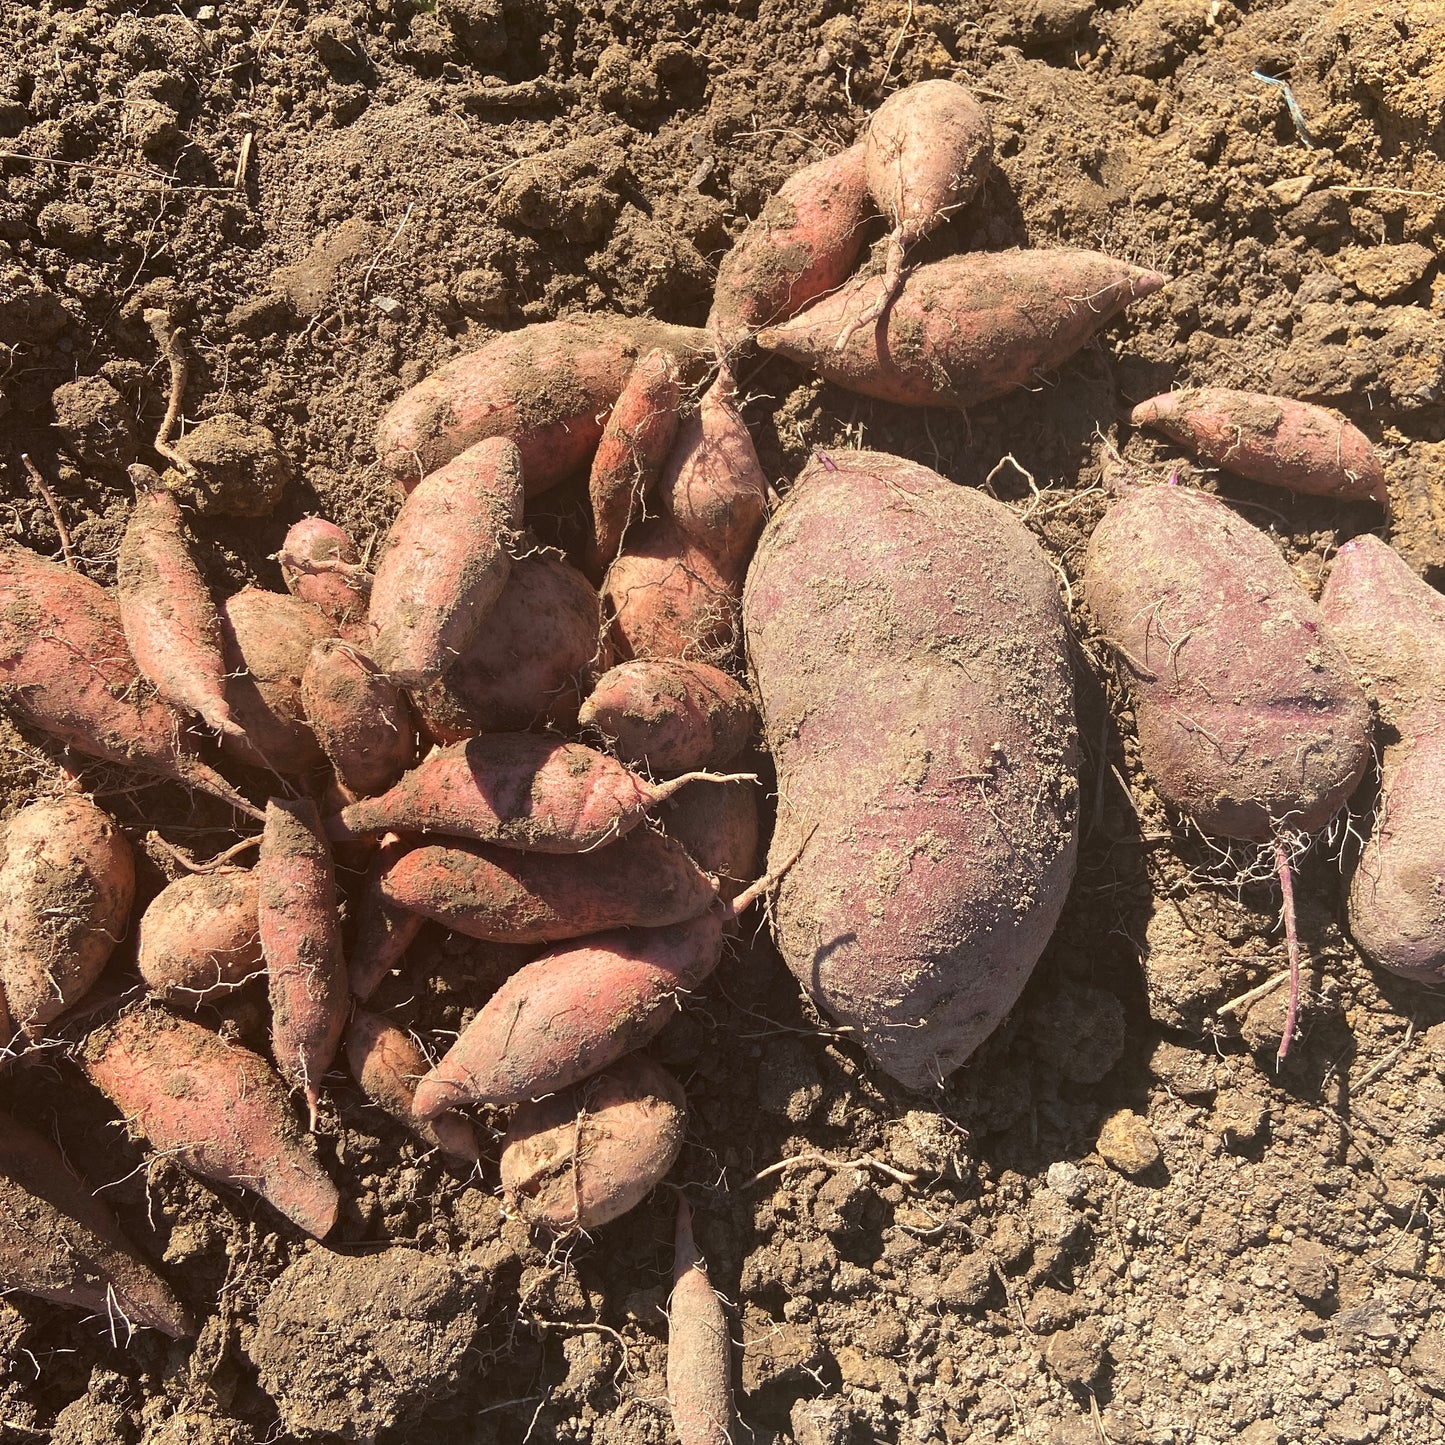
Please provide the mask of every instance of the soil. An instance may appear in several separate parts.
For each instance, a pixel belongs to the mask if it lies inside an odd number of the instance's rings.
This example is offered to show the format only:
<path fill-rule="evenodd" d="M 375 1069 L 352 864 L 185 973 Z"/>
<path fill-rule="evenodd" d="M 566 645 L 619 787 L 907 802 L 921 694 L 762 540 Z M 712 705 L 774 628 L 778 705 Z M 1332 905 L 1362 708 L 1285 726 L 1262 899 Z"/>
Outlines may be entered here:
<path fill-rule="evenodd" d="M 375 420 L 405 386 L 501 329 L 599 308 L 698 326 L 729 242 L 796 168 L 855 141 L 870 110 L 902 83 L 941 75 L 970 83 L 992 114 L 998 160 L 981 193 L 924 251 L 1069 244 L 1100 249 L 1173 278 L 1054 375 L 972 412 L 908 410 L 847 395 L 778 360 L 753 360 L 739 377 L 765 471 L 781 493 L 814 449 L 864 445 L 914 458 L 1013 504 L 1072 585 L 1110 473 L 1178 467 L 1266 526 L 1313 589 L 1343 539 L 1382 526 L 1376 507 L 1278 493 L 1198 469 L 1124 423 L 1131 405 L 1176 383 L 1265 389 L 1341 407 L 1385 453 L 1394 512 L 1389 538 L 1433 582 L 1445 569 L 1445 9 L 1437 3 L 1021 0 L 941 6 L 898 0 L 664 4 L 661 0 L 150 4 L 5 0 L 0 33 L 0 531 L 54 556 L 61 538 L 18 458 L 26 451 L 48 484 L 83 571 L 111 583 L 135 458 L 151 463 L 171 381 L 146 312 L 169 309 L 189 361 L 180 430 L 223 465 L 217 495 L 192 497 L 214 587 L 282 586 L 274 555 L 290 521 L 318 510 L 372 543 L 398 505 L 372 451 Z M 1445 1440 L 1445 1268 L 1434 1226 L 1445 1189 L 1445 997 L 1364 965 L 1343 929 L 1338 828 L 1301 858 L 1298 903 L 1310 963 L 1302 1039 L 1275 1072 L 1284 990 L 1232 1003 L 1282 970 L 1278 899 L 1253 857 L 1220 853 L 1168 814 L 1138 770 L 1131 712 L 1079 617 L 1083 816 L 1078 881 L 1023 1001 L 974 1059 L 931 1095 L 899 1090 L 808 1008 L 765 937 L 751 934 L 650 1050 L 686 1087 L 691 1120 L 675 1179 L 695 1202 L 697 1235 L 740 1342 L 739 1411 L 760 1440 L 1228 1442 Z M 675 1210 L 666 1190 L 593 1236 L 557 1249 L 499 1208 L 495 1117 L 483 1114 L 484 1167 L 469 1178 L 331 1077 L 316 1142 L 346 1201 L 331 1249 L 344 1271 L 251 1195 L 209 1189 L 133 1144 L 73 1061 L 85 1015 L 0 1078 L 0 1103 L 55 1137 L 203 1324 L 198 1340 L 174 1344 L 17 1293 L 0 1300 L 0 1438 L 22 1442 L 260 1442 L 317 1428 L 379 1440 L 661 1442 L 668 1439 L 663 1349 Z M 441 1044 L 525 954 L 427 930 L 376 1005 Z M 83 776 L 139 846 L 142 898 L 175 866 L 147 832 L 207 854 L 234 841 L 222 805 L 103 766 Z M 57 757 L 1 723 L 6 810 L 58 787 Z M 266 1007 L 253 990 L 205 1018 L 264 1048 Z M 539 499 L 529 519 L 544 537 L 565 534 L 586 493 L 564 487 Z M 130 940 L 102 986 L 108 1003 L 129 985 Z M 404 1249 L 424 1252 L 436 1279 L 407 1268 Z"/>

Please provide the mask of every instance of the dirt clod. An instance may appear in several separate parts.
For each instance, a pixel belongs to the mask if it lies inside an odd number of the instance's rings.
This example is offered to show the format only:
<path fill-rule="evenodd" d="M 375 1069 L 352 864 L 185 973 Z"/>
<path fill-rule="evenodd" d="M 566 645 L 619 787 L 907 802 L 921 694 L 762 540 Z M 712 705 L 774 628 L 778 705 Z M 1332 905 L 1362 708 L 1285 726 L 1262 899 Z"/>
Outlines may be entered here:
<path fill-rule="evenodd" d="M 1107 1118 L 1100 1130 L 1096 1147 L 1101 1157 L 1112 1167 L 1129 1176 L 1143 1175 L 1161 1159 L 1161 1151 L 1145 1119 L 1131 1110 L 1122 1110 Z"/>

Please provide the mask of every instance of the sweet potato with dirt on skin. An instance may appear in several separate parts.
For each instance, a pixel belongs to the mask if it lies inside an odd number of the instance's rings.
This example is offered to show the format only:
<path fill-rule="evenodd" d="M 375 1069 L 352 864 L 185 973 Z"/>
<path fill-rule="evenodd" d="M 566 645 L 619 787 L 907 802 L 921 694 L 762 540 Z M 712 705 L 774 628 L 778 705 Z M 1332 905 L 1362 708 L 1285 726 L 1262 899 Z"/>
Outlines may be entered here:
<path fill-rule="evenodd" d="M 336 1056 L 351 1004 L 341 937 L 337 895 L 331 857 L 315 804 L 308 800 L 270 800 L 258 860 L 258 926 L 266 966 L 272 1014 L 272 1053 L 283 1079 L 304 1092 L 313 1130 L 316 1126 L 319 1083 Z"/>
<path fill-rule="evenodd" d="M 356 998 L 365 1002 L 395 968 L 424 925 L 425 920 L 421 916 L 391 902 L 383 893 L 383 880 L 393 865 L 409 850 L 409 846 L 394 834 L 382 838 L 364 876 L 357 901 L 355 937 L 348 961 L 349 987 Z"/>
<path fill-rule="evenodd" d="M 265 1059 L 195 1023 L 178 1018 L 159 1007 L 136 1009 L 90 1035 L 83 1048 L 86 1073 L 148 1143 L 202 1179 L 255 1191 L 304 1231 L 322 1239 L 335 1224 L 339 1208 L 338 1192 L 308 1149 L 291 1110 L 285 1087 Z"/>
<path fill-rule="evenodd" d="M 363 621 L 366 615 L 372 576 L 363 566 L 349 534 L 342 527 L 319 517 L 304 517 L 288 530 L 277 558 L 288 593 L 319 609 L 337 629 Z"/>
<path fill-rule="evenodd" d="M 692 1211 L 684 1196 L 679 1192 L 672 1291 L 668 1302 L 667 1395 L 674 1429 L 680 1445 L 731 1445 L 734 1408 L 731 1375 L 732 1340 L 723 1306 L 711 1284 L 692 1232 Z"/>
<path fill-rule="evenodd" d="M 578 712 L 578 723 L 603 735 L 611 752 L 623 762 L 663 776 L 721 766 L 731 761 L 749 741 L 757 726 L 757 713 L 745 688 L 733 676 L 707 664 L 670 658 L 643 658 L 621 663 L 601 676 Z"/>
<path fill-rule="evenodd" d="M 23 807 L 0 832 L 0 980 L 13 1022 L 32 1039 L 90 989 L 100 975 L 118 942 L 125 936 L 135 889 L 135 869 L 131 846 L 112 818 L 87 797 L 73 794 Z"/>
<path fill-rule="evenodd" d="M 1351 936 L 1371 961 L 1396 974 L 1437 984 L 1445 980 L 1445 598 L 1418 577 L 1390 546 L 1366 534 L 1341 547 L 1320 601 L 1321 611 L 1338 645 L 1363 676 L 1365 687 L 1387 729 L 1381 756 L 1379 794 L 1367 834 L 1349 876 L 1348 913 Z"/>
<path fill-rule="evenodd" d="M 346 1030 L 346 1052 L 351 1071 L 367 1097 L 413 1133 L 457 1162 L 471 1167 L 479 1163 L 480 1155 L 472 1122 L 458 1115 L 440 1111 L 424 1118 L 416 1111 L 414 1099 L 417 1083 L 429 1070 L 429 1063 L 416 1041 L 384 1016 L 357 1008 Z"/>
<path fill-rule="evenodd" d="M 1164 276 L 1094 252 L 1074 250 L 1014 250 L 958 256 L 913 268 L 878 325 L 854 330 L 841 351 L 835 348 L 840 332 L 884 294 L 885 277 L 859 277 L 787 323 L 759 333 L 758 345 L 788 357 L 849 391 L 909 406 L 973 406 L 1034 382 L 1036 375 L 1059 366 L 1128 305 L 1165 285 Z"/>
<path fill-rule="evenodd" d="M 395 402 L 378 424 L 377 447 L 381 469 L 405 493 L 421 479 L 485 438 L 506 437 L 519 446 L 528 495 L 537 495 L 585 467 L 599 442 L 608 411 L 616 401 L 639 355 L 660 347 L 679 357 L 687 374 L 708 351 L 707 333 L 646 318 L 595 315 L 531 325 L 501 336 L 439 368 Z"/>
<path fill-rule="evenodd" d="M 59 1303 L 76 1306 L 107 1319 L 121 1337 L 133 1326 L 156 1328 L 176 1339 L 195 1335 L 195 1324 L 169 1287 L 140 1257 L 90 1187 L 72 1174 L 65 1158 L 51 1141 L 7 1115 L 0 1115 L 0 1290 L 16 1290 Z"/>
<path fill-rule="evenodd" d="M 179 504 L 151 468 L 137 465 L 128 470 L 137 494 L 118 553 L 116 592 L 122 626 L 135 663 L 167 703 L 196 715 L 219 734 L 241 735 L 243 731 L 231 714 L 225 695 L 225 675 L 219 614 L 193 552 L 193 542 L 182 518 Z"/>
<path fill-rule="evenodd" d="M 381 672 L 406 688 L 423 686 L 439 678 L 463 652 L 483 624 L 506 583 L 511 563 L 510 551 L 522 524 L 523 482 L 520 451 L 508 439 L 495 437 L 478 443 L 421 481 L 409 494 L 378 551 L 368 612 L 369 652 Z"/>
<path fill-rule="evenodd" d="M 186 875 L 172 882 L 151 901 L 140 920 L 137 959 L 138 970 L 150 989 L 171 1005 L 192 1009 L 227 996 L 262 972 L 264 966 L 258 921 L 259 878 L 254 869 L 224 869 Z"/>
<path fill-rule="evenodd" d="M 609 659 L 602 654 L 602 600 L 586 578 L 554 553 L 529 551 L 513 560 L 510 576 L 484 626 L 439 681 L 410 695 L 430 739 L 445 745 L 481 732 L 522 730 L 547 725 L 567 731 L 575 724 L 578 706 L 596 673 L 605 670 Z"/>
<path fill-rule="evenodd" d="M 643 355 L 630 374 L 604 428 L 588 477 L 593 519 L 593 535 L 589 559 L 593 577 L 600 578 L 618 554 L 628 526 L 643 519 L 646 495 L 652 488 L 668 458 L 678 426 L 681 393 L 680 372 L 675 358 L 660 348 Z"/>
<path fill-rule="evenodd" d="M 81 575 L 16 545 L 0 545 L 0 702 L 15 719 L 50 736 L 81 753 L 187 783 L 215 795 L 250 818 L 261 813 L 214 770 L 195 757 L 180 715 L 158 698 L 140 676 L 130 654 L 114 596 Z"/>
<path fill-rule="evenodd" d="M 778 820 L 769 858 L 773 870 L 798 855 L 779 883 L 771 912 L 781 954 L 814 1002 L 848 1026 L 879 1067 L 909 1088 L 931 1088 L 968 1058 L 1015 1004 L 1060 915 L 1073 876 L 1077 842 L 1077 742 L 1068 628 L 1053 569 L 1030 534 L 1006 507 L 912 462 L 873 452 L 841 452 L 809 462 L 766 529 L 749 574 L 743 609 L 754 688 L 778 774 Z"/>
<path fill-rule="evenodd" d="M 634 1054 L 602 1074 L 561 1094 L 518 1106 L 511 1119 L 500 1163 L 504 1195 L 528 1222 L 561 1234 L 598 1228 L 634 1208 L 665 1177 L 680 1153 L 686 1126 L 686 1103 L 681 1089 L 671 1077 L 651 1061 Z"/>
<path fill-rule="evenodd" d="M 288 595 L 248 587 L 221 603 L 222 633 L 227 674 L 226 690 L 232 713 L 245 729 L 246 738 L 223 737 L 222 748 L 240 761 L 292 776 L 323 766 L 326 757 L 306 719 L 301 683 L 313 646 L 336 632 L 332 623 L 315 608 Z"/>
<path fill-rule="evenodd" d="M 480 843 L 417 846 L 394 863 L 381 880 L 382 894 L 392 902 L 467 935 L 496 942 L 546 943 L 622 927 L 663 927 L 690 919 L 705 911 L 716 898 L 716 887 L 675 842 L 643 827 L 591 853 L 567 855 L 531 853 Z"/>
<path fill-rule="evenodd" d="M 1384 472 L 1368 438 L 1339 413 L 1311 403 L 1225 388 L 1207 387 L 1161 394 L 1133 408 L 1132 425 L 1160 431 L 1193 453 L 1249 480 L 1306 494 L 1388 503 Z"/>
<path fill-rule="evenodd" d="M 761 832 L 759 804 L 763 792 L 757 781 L 739 781 L 708 788 L 688 788 L 663 804 L 657 816 L 666 835 L 678 841 L 701 870 L 717 878 L 720 899 L 730 903 L 756 874 Z"/>
<path fill-rule="evenodd" d="M 336 772 L 337 780 L 354 797 L 368 797 L 392 787 L 415 759 L 418 735 L 405 691 L 382 676 L 369 657 L 354 645 L 335 638 L 321 641 L 314 646 L 302 678 L 302 701 L 309 725 Z"/>

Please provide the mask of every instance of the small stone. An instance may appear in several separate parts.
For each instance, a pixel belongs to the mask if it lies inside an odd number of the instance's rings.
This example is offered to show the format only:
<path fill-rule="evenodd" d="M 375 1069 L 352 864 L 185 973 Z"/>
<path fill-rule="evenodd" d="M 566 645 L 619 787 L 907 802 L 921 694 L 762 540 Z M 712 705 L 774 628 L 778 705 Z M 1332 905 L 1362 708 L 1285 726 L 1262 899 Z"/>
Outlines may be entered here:
<path fill-rule="evenodd" d="M 1314 177 L 1306 175 L 1282 179 L 1273 183 L 1266 188 L 1276 201 L 1287 207 L 1297 206 L 1310 191 L 1314 183 Z"/>
<path fill-rule="evenodd" d="M 1047 1187 L 1056 1192 L 1070 1204 L 1077 1205 L 1086 1195 L 1088 1188 L 1088 1179 L 1084 1172 L 1075 1164 L 1069 1161 L 1056 1161 L 1049 1166 L 1046 1177 Z"/>
<path fill-rule="evenodd" d="M 1438 1396 L 1445 1397 L 1445 1334 L 1437 1327 L 1422 1332 L 1407 1357 L 1407 1364 L 1423 1388 Z"/>
<path fill-rule="evenodd" d="M 1104 1366 L 1105 1348 L 1094 1322 L 1086 1321 L 1070 1329 L 1061 1330 L 1050 1336 L 1044 1347 L 1044 1360 L 1052 1372 L 1067 1386 L 1090 1389 Z"/>
<path fill-rule="evenodd" d="M 963 1257 L 943 1279 L 937 1290 L 937 1301 L 947 1308 L 960 1312 L 973 1312 L 983 1305 L 994 1287 L 995 1277 L 988 1260 L 981 1252 Z"/>
<path fill-rule="evenodd" d="M 800 1399 L 793 1404 L 790 1419 L 793 1438 L 797 1445 L 848 1445 L 853 1433 L 853 1413 L 842 1399 L 834 1397 L 814 1400 Z"/>
<path fill-rule="evenodd" d="M 1274 1422 L 1265 1420 L 1257 1420 L 1246 1427 L 1237 1439 L 1237 1445 L 1279 1445 L 1283 1437 Z"/>
<path fill-rule="evenodd" d="M 1361 295 L 1376 301 L 1389 301 L 1404 294 L 1420 282 L 1433 262 L 1434 257 L 1428 248 L 1416 241 L 1401 244 L 1362 248 L 1347 248 L 1334 259 L 1334 266 L 1341 279 L 1355 286 Z"/>
<path fill-rule="evenodd" d="M 1378 1300 L 1369 1300 L 1362 1304 L 1339 1312 L 1333 1319 L 1334 1328 L 1338 1337 L 1345 1340 L 1390 1340 L 1396 1337 L 1398 1330 L 1385 1305 Z"/>
<path fill-rule="evenodd" d="M 1161 1151 L 1145 1119 L 1131 1110 L 1121 1110 L 1108 1118 L 1102 1126 L 1096 1146 L 1100 1155 L 1110 1166 L 1131 1177 L 1136 1177 L 1145 1173 L 1160 1161 Z"/>
<path fill-rule="evenodd" d="M 373 297 L 371 304 L 373 308 L 384 317 L 388 319 L 395 319 L 404 314 L 404 305 L 394 297 L 384 296 Z"/>
<path fill-rule="evenodd" d="M 199 6 L 195 13 L 195 19 L 200 23 L 205 24 L 215 22 L 219 13 L 216 6 L 210 4 Z"/>
<path fill-rule="evenodd" d="M 1303 1239 L 1292 1242 L 1284 1266 L 1284 1275 L 1295 1295 L 1304 1303 L 1318 1306 L 1334 1295 L 1337 1281 L 1336 1269 L 1327 1252 L 1315 1242 Z"/>

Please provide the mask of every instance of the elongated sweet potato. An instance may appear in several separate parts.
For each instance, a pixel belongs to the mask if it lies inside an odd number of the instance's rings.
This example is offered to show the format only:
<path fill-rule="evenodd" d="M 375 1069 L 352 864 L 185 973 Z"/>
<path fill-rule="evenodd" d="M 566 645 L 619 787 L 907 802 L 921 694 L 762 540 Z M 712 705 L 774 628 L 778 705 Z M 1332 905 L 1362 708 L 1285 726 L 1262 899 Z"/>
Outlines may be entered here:
<path fill-rule="evenodd" d="M 469 936 L 501 942 L 530 943 L 551 942 L 620 927 L 662 927 L 698 916 L 716 899 L 715 882 L 702 873 L 677 844 L 643 827 L 590 854 L 561 855 L 523 852 L 481 843 L 419 846 L 395 862 L 381 880 L 382 894 L 393 902 Z"/>
<path fill-rule="evenodd" d="M 674 1282 L 668 1305 L 667 1395 L 678 1445 L 731 1445 L 734 1408 L 731 1380 L 731 1337 L 722 1303 L 710 1282 L 693 1234 L 691 1209 L 683 1195 L 679 1194 L 675 1239 Z"/>
<path fill-rule="evenodd" d="M 678 426 L 681 387 L 678 363 L 668 352 L 658 349 L 643 355 L 629 375 L 605 427 L 590 469 L 589 488 L 593 518 L 593 536 L 589 559 L 593 576 L 600 578 L 618 554 L 627 528 L 642 519 L 646 494 L 651 489 L 668 457 Z"/>
<path fill-rule="evenodd" d="M 402 396 L 380 420 L 376 444 L 382 469 L 405 492 L 422 478 L 483 439 L 506 436 L 519 446 L 528 494 L 544 491 L 585 466 L 601 437 L 606 417 L 640 354 L 655 348 L 666 348 L 690 366 L 709 349 L 705 332 L 642 318 L 599 315 L 532 325 L 498 337 L 475 352 L 451 361 Z"/>
<path fill-rule="evenodd" d="M 1445 598 L 1421 580 L 1389 545 L 1367 534 L 1342 546 L 1321 599 L 1321 611 L 1337 643 L 1363 675 L 1365 687 L 1389 731 L 1382 749 L 1379 795 L 1367 836 L 1349 877 L 1348 914 L 1352 936 L 1369 958 L 1391 972 L 1436 983 L 1445 980 Z"/>
<path fill-rule="evenodd" d="M 1161 431 L 1189 450 L 1241 476 L 1296 492 L 1386 503 L 1387 495 L 1383 468 L 1367 437 L 1337 412 L 1310 403 L 1224 388 L 1208 387 L 1161 394 L 1133 408 L 1132 424 Z"/>
<path fill-rule="evenodd" d="M 1067 627 L 1052 569 L 1028 532 L 1004 506 L 911 462 L 876 453 L 852 451 L 810 461 L 765 532 L 748 578 L 743 614 L 754 685 L 778 775 L 779 813 L 769 861 L 774 870 L 802 850 L 779 884 L 772 913 L 782 956 L 814 1001 L 845 1022 L 881 1068 L 911 1088 L 935 1084 L 965 1060 L 1011 1009 L 1052 932 L 1073 876 L 1077 828 L 1076 737 Z"/>
<path fill-rule="evenodd" d="M 165 701 L 200 718 L 220 734 L 239 734 L 243 731 L 231 715 L 224 691 L 225 677 L 219 614 L 198 566 L 176 497 L 163 487 L 157 474 L 147 466 L 129 468 L 137 494 L 117 558 L 117 597 L 121 623 L 135 663 Z"/>
<path fill-rule="evenodd" d="M 223 737 L 221 747 L 241 761 L 285 774 L 299 774 L 324 765 L 326 758 L 306 719 L 301 684 L 312 647 L 334 634 L 334 627 L 319 610 L 290 596 L 249 587 L 221 603 L 221 615 L 228 699 L 233 714 L 245 730 L 245 738 Z"/>
<path fill-rule="evenodd" d="M 785 324 L 760 332 L 758 344 L 799 362 L 846 389 L 881 400 L 916 406 L 942 405 L 973 406 L 1029 383 L 1038 373 L 1057 367 L 1130 303 L 1152 293 L 1166 282 L 1163 276 L 1094 252 L 1070 250 L 1009 251 L 958 256 L 912 269 L 880 324 L 854 330 L 841 351 L 835 348 L 841 331 L 885 294 L 886 277 L 860 277 Z"/>
<path fill-rule="evenodd" d="M 362 882 L 357 908 L 356 934 L 348 965 L 350 990 L 356 998 L 365 1001 L 397 965 L 426 921 L 419 915 L 390 901 L 383 892 L 383 878 L 409 848 L 394 834 L 382 839 Z"/>
<path fill-rule="evenodd" d="M 663 804 L 657 815 L 665 833 L 680 843 L 700 869 L 718 879 L 719 897 L 729 903 L 756 874 L 761 831 L 759 801 L 763 791 L 757 782 L 738 781 L 715 787 L 686 789 Z"/>
<path fill-rule="evenodd" d="M 292 525 L 277 556 L 288 593 L 317 608 L 337 629 L 362 621 L 366 615 L 372 576 L 362 565 L 350 535 L 341 527 L 320 517 L 307 517 Z"/>
<path fill-rule="evenodd" d="M 91 1189 L 72 1174 L 63 1156 L 49 1140 L 7 1115 L 0 1115 L 0 1289 L 22 1291 L 59 1303 L 75 1305 L 108 1318 L 120 1337 L 132 1326 L 157 1328 L 174 1338 L 193 1336 L 196 1326 L 167 1284 L 144 1263 Z"/>
<path fill-rule="evenodd" d="M 599 594 L 581 573 L 552 553 L 532 551 L 513 560 L 510 576 L 486 623 L 439 681 L 411 695 L 427 733 L 435 743 L 452 743 L 479 732 L 520 730 L 548 724 L 566 730 L 576 722 L 577 707 L 596 673 L 606 669 L 606 659 L 601 655 L 602 613 Z"/>
<path fill-rule="evenodd" d="M 134 862 L 129 843 L 111 818 L 85 796 L 70 795 L 24 807 L 0 833 L 0 980 L 13 1022 L 33 1038 L 91 988 L 126 930 L 135 890 Z"/>
<path fill-rule="evenodd" d="M 666 775 L 725 765 L 737 755 L 752 736 L 757 724 L 756 712 L 745 688 L 729 674 L 707 664 L 668 658 L 641 658 L 622 663 L 602 675 L 578 712 L 578 722 L 601 733 L 614 755 L 629 765 L 647 767 L 653 774 Z"/>
<path fill-rule="evenodd" d="M 326 639 L 314 646 L 302 678 L 302 700 L 308 723 L 334 768 L 339 782 L 352 796 L 363 797 L 383 792 L 396 783 L 416 757 L 417 735 L 410 705 L 402 689 L 382 676 L 370 659 L 355 646 L 337 639 Z"/>
<path fill-rule="evenodd" d="M 137 967 L 148 986 L 170 1004 L 191 1009 L 225 996 L 261 973 L 264 965 L 258 925 L 259 880 L 252 869 L 226 869 L 215 872 L 188 874 L 168 885 L 146 908 L 139 925 Z"/>
<path fill-rule="evenodd" d="M 492 438 L 476 444 L 427 477 L 411 491 L 378 552 L 368 612 L 371 655 L 381 671 L 407 688 L 423 686 L 439 678 L 466 649 L 499 597 L 510 571 L 510 548 L 522 523 L 523 483 L 520 452 L 506 438 Z"/>
<path fill-rule="evenodd" d="M 862 143 L 800 169 L 769 200 L 720 263 L 708 328 L 723 359 L 731 359 L 757 330 L 785 321 L 844 282 L 853 269 L 864 240 L 864 226 L 873 209 L 866 176 L 866 146 Z"/>
<path fill-rule="evenodd" d="M 337 1054 L 350 1006 L 332 862 L 316 807 L 310 800 L 270 800 L 258 861 L 258 926 L 267 972 L 272 1013 L 272 1052 L 281 1074 L 291 1085 L 302 1089 L 309 1108 L 311 1128 L 315 1129 L 320 1081 Z"/>
<path fill-rule="evenodd" d="M 84 754 L 177 779 L 214 794 L 250 817 L 260 817 L 259 811 L 216 772 L 194 756 L 180 717 L 143 682 L 130 655 L 115 599 L 96 584 L 21 547 L 0 545 L 0 703 L 16 718 Z"/>
<path fill-rule="evenodd" d="M 504 1194 L 528 1221 L 561 1234 L 598 1228 L 637 1206 L 670 1170 L 681 1150 L 686 1124 L 686 1103 L 678 1084 L 654 1063 L 634 1054 L 603 1074 L 567 1092 L 520 1105 L 512 1117 L 500 1163 Z"/>
<path fill-rule="evenodd" d="M 463 1165 L 476 1165 L 481 1157 L 472 1123 L 461 1116 L 439 1110 L 424 1116 L 415 1107 L 416 1084 L 429 1070 L 428 1060 L 414 1040 L 384 1016 L 356 1008 L 346 1031 L 346 1053 L 353 1074 L 370 1100 L 431 1145 Z"/>
<path fill-rule="evenodd" d="M 337 1191 L 306 1146 L 290 1108 L 284 1085 L 264 1059 L 192 1022 L 180 1019 L 159 1008 L 136 1009 L 88 1037 L 83 1055 L 88 1076 L 151 1145 L 203 1179 L 255 1191 L 305 1231 L 321 1239 L 335 1224 L 339 1207 Z"/>

